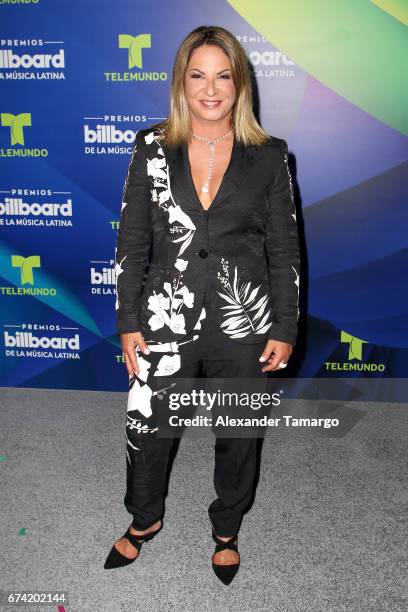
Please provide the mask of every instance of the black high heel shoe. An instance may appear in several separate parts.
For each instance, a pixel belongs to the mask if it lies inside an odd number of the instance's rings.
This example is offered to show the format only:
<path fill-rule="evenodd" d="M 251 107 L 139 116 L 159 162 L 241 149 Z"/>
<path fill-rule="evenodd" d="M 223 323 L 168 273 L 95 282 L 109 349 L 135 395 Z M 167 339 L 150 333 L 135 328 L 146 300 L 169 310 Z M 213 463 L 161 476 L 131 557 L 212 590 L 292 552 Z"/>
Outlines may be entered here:
<path fill-rule="evenodd" d="M 162 521 L 160 527 L 156 530 L 147 534 L 141 535 L 135 535 L 130 532 L 130 526 L 122 537 L 126 538 L 139 552 L 134 558 L 129 558 L 119 552 L 119 550 L 114 546 L 112 546 L 111 550 L 105 562 L 104 567 L 106 569 L 116 568 L 128 565 L 137 559 L 140 555 L 140 550 L 143 543 L 153 539 L 153 537 L 159 533 L 163 526 L 163 522 Z"/>
<path fill-rule="evenodd" d="M 214 552 L 212 556 L 212 566 L 216 575 L 224 584 L 228 585 L 233 579 L 238 571 L 240 565 L 240 561 L 235 564 L 216 564 L 213 559 L 215 554 L 225 549 L 229 549 L 233 550 L 239 554 L 237 543 L 238 533 L 227 541 L 224 541 L 218 538 L 212 529 L 212 535 L 213 539 L 217 544 Z"/>

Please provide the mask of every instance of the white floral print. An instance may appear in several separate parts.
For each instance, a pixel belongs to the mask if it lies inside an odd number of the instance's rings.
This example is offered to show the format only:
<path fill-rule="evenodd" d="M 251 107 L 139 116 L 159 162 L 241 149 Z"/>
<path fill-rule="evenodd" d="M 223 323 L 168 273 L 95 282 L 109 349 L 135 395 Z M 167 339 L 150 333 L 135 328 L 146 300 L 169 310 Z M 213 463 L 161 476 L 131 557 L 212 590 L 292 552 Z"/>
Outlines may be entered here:
<path fill-rule="evenodd" d="M 181 363 L 180 358 L 180 354 L 176 354 L 170 355 L 164 355 L 160 360 L 157 367 L 156 371 L 154 372 L 154 376 L 169 376 L 174 374 L 180 369 Z"/>
<path fill-rule="evenodd" d="M 128 394 L 128 404 L 127 411 L 138 411 L 146 418 L 150 417 L 152 414 L 151 404 L 152 390 L 148 384 L 141 385 L 135 377 Z M 141 359 L 139 355 L 138 360 L 138 364 Z"/>
<path fill-rule="evenodd" d="M 137 376 L 129 376 L 129 389 L 127 405 L 127 417 L 126 428 L 131 430 L 136 429 L 137 433 L 153 433 L 159 430 L 159 426 L 151 427 L 145 424 L 143 426 L 139 417 L 133 415 L 139 412 L 143 417 L 148 418 L 152 416 L 152 410 L 151 403 L 152 397 L 157 395 L 159 397 L 169 389 L 168 385 L 155 391 L 151 388 L 149 376 L 151 368 L 151 362 L 143 357 L 140 351 L 140 347 L 136 346 L 137 361 L 139 368 L 139 372 Z M 148 339 L 148 344 L 151 352 L 168 353 L 163 355 L 160 359 L 152 376 L 172 376 L 180 370 L 181 364 L 180 346 L 195 341 L 199 338 L 199 334 L 194 334 L 191 338 L 178 341 L 153 343 Z M 203 307 L 194 329 L 200 329 L 201 325 L 200 321 L 206 317 L 205 307 Z M 141 450 L 131 442 L 126 433 L 127 444 L 134 450 Z M 129 451 L 127 448 L 127 455 L 130 462 Z"/>
<path fill-rule="evenodd" d="M 172 243 L 180 243 L 180 249 L 174 265 L 175 269 L 175 275 L 172 286 L 169 282 L 164 282 L 163 291 L 158 293 L 154 292 L 148 298 L 148 309 L 154 313 L 148 320 L 148 324 L 151 330 L 155 331 L 167 326 L 175 333 L 186 334 L 184 313 L 180 311 L 186 308 L 193 309 L 194 295 L 184 284 L 182 280 L 182 273 L 188 267 L 188 261 L 180 257 L 189 246 L 193 238 L 196 228 L 191 218 L 175 203 L 171 192 L 168 167 L 161 144 L 156 140 L 154 130 L 145 135 L 145 143 L 154 147 L 152 158 L 147 157 L 147 173 L 151 178 L 151 191 L 152 201 L 168 213 L 169 233 L 174 236 Z"/>
<path fill-rule="evenodd" d="M 188 261 L 180 258 L 179 257 L 176 261 L 175 266 L 179 271 L 184 271 L 186 268 L 188 264 Z"/>
<path fill-rule="evenodd" d="M 179 311 L 184 307 L 193 308 L 194 300 L 194 295 L 181 281 L 181 272 L 178 275 L 173 278 L 173 283 L 168 282 L 164 282 L 163 287 L 164 291 L 159 293 L 153 291 L 152 295 L 148 297 L 148 309 L 154 313 L 148 320 L 149 327 L 153 331 L 163 328 L 166 324 L 174 333 L 186 334 L 184 314 Z"/>
<path fill-rule="evenodd" d="M 246 336 L 250 333 L 259 334 L 265 333 L 272 325 L 270 308 L 267 309 L 268 301 L 268 295 L 266 294 L 261 297 L 257 297 L 261 285 L 253 287 L 251 281 L 241 281 L 239 277 L 237 266 L 235 266 L 234 279 L 232 285 L 229 276 L 229 262 L 225 258 L 221 258 L 221 262 L 223 273 L 218 272 L 217 276 L 224 288 L 224 292 L 216 292 L 228 303 L 221 309 L 228 310 L 224 315 L 224 320 L 220 326 L 223 332 L 233 338 L 241 338 Z"/>
<path fill-rule="evenodd" d="M 154 142 L 156 146 L 153 153 L 160 157 L 147 158 L 147 173 L 151 178 L 151 190 L 152 200 L 158 203 L 159 207 L 167 211 L 169 216 L 170 233 L 177 236 L 172 242 L 177 243 L 181 243 L 179 254 L 180 255 L 184 252 L 192 240 L 196 227 L 191 218 L 174 201 L 171 191 L 169 175 L 169 169 L 162 149 L 159 143 L 154 136 L 154 130 L 145 136 L 146 143 L 152 145 Z"/>

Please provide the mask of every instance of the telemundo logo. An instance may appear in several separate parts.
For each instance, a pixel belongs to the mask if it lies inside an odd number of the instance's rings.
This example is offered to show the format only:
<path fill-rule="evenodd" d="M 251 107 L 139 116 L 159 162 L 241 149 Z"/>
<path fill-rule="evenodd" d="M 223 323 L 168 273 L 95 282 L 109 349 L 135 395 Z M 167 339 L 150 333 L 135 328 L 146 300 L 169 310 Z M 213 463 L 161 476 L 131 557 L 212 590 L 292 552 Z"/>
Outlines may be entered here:
<path fill-rule="evenodd" d="M 349 333 L 341 329 L 340 334 L 340 342 L 349 346 L 348 347 L 347 362 L 325 362 L 324 366 L 327 371 L 361 372 L 385 372 L 385 364 L 370 362 L 363 362 L 363 346 L 370 343 L 369 342 L 360 338 L 356 337 Z"/>
<path fill-rule="evenodd" d="M 22 5 L 39 4 L 40 0 L 0 0 L 0 5 Z"/>
<path fill-rule="evenodd" d="M 131 69 L 135 67 L 142 69 L 143 65 L 142 49 L 151 48 L 151 34 L 140 34 L 136 36 L 132 36 L 128 34 L 118 34 L 118 46 L 122 49 L 128 49 L 128 68 Z"/>
<path fill-rule="evenodd" d="M 12 255 L 12 266 L 20 268 L 21 278 L 21 284 L 29 284 L 33 285 L 34 283 L 33 268 L 41 268 L 40 255 L 33 255 L 28 257 L 24 257 L 20 255 Z"/>
<path fill-rule="evenodd" d="M 41 268 L 41 260 L 40 255 L 32 255 L 25 257 L 14 253 L 11 257 L 11 266 L 20 270 L 20 284 L 24 286 L 16 287 L 0 287 L 0 294 L 5 295 L 15 295 L 22 296 L 26 295 L 33 296 L 49 296 L 53 297 L 57 294 L 57 290 L 53 287 L 39 287 L 35 286 L 34 275 L 34 270 Z M 28 287 L 24 285 L 29 285 Z"/>
<path fill-rule="evenodd" d="M 31 113 L 26 112 L 15 114 L 9 112 L 0 113 L 0 125 L 3 127 L 9 127 L 10 143 L 13 148 L 16 145 L 25 145 L 24 128 L 32 126 L 32 117 Z M 18 148 L 8 149 L 0 148 L 0 157 L 48 157 L 48 150 L 44 148 L 26 148 L 22 149 Z"/>
<path fill-rule="evenodd" d="M 118 48 L 127 50 L 127 64 L 128 72 L 118 73 L 120 72 L 105 72 L 105 79 L 110 82 L 143 81 L 166 81 L 168 77 L 167 72 L 147 71 L 142 70 L 144 66 L 144 51 L 151 48 L 151 34 L 147 33 L 143 33 L 135 36 L 128 34 L 118 34 Z"/>
<path fill-rule="evenodd" d="M 31 113 L 24 112 L 14 115 L 16 114 L 8 113 L 1 113 L 0 115 L 1 125 L 4 127 L 10 127 L 10 137 L 11 145 L 19 144 L 24 145 L 25 143 L 24 138 L 24 134 L 23 127 L 29 127 L 32 125 L 31 120 Z"/>

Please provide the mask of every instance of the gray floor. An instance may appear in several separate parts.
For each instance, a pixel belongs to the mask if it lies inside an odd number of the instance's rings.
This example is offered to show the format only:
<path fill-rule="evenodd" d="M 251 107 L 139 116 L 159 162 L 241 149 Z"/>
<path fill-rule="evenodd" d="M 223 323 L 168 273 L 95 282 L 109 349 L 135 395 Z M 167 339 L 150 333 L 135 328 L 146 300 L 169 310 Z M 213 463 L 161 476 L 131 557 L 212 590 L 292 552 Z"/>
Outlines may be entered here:
<path fill-rule="evenodd" d="M 139 560 L 125 568 L 106 571 L 102 566 L 114 539 L 123 534 L 131 519 L 123 505 L 125 475 L 124 426 L 126 418 L 126 393 L 113 393 L 1 388 L 1 418 L 0 461 L 2 497 L 1 518 L 2 552 L 1 589 L 9 591 L 67 591 L 71 600 L 65 611 L 231 611 L 305 612 L 407 610 L 407 434 L 408 405 L 379 403 L 361 404 L 353 402 L 339 410 L 354 425 L 340 437 L 329 429 L 320 433 L 298 429 L 269 429 L 263 445 L 260 477 L 254 505 L 244 518 L 239 537 L 241 569 L 229 587 L 222 585 L 212 573 L 210 556 L 213 551 L 207 508 L 214 496 L 212 480 L 214 439 L 211 434 L 183 437 L 172 468 L 164 527 L 159 537 L 144 546 Z M 303 410 L 311 409 L 304 401 Z"/>

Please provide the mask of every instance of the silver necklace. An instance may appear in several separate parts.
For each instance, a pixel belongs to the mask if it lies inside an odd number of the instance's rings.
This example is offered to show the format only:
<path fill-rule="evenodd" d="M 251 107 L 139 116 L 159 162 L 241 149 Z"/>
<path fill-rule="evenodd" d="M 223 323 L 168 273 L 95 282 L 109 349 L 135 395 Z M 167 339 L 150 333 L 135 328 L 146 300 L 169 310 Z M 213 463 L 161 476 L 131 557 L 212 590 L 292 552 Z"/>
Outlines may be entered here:
<path fill-rule="evenodd" d="M 201 187 L 201 191 L 207 193 L 209 192 L 209 183 L 211 179 L 212 175 L 215 155 L 215 144 L 223 140 L 232 132 L 232 127 L 227 133 L 220 137 L 216 139 L 211 140 L 206 137 L 197 135 L 193 133 L 194 138 L 206 142 L 210 147 L 210 151 L 211 153 L 209 163 L 207 180 L 205 184 Z"/>

